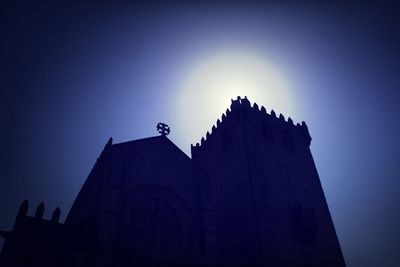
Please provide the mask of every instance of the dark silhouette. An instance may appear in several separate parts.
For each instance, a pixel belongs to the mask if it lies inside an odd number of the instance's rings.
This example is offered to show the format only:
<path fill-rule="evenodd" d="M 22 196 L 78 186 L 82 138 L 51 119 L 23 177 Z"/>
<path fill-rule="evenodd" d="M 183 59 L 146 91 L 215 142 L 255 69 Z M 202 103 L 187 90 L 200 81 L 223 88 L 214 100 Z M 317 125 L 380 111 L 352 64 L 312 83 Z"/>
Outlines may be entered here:
<path fill-rule="evenodd" d="M 239 98 L 232 101 L 231 107 L 201 141 L 191 148 L 192 160 L 188 157 L 166 137 L 170 130 L 168 126 L 160 123 L 157 128 L 162 135 L 113 145 L 110 138 L 79 193 L 64 223 L 59 223 L 60 209 L 55 210 L 50 220 L 43 219 L 44 203 L 39 204 L 34 217 L 27 216 L 28 200 L 22 203 L 12 230 L 8 232 L 2 231 L 5 242 L 0 259 L 1 266 L 219 266 L 308 266 L 340 267 L 345 265 L 334 227 L 309 147 L 311 139 L 305 123 L 294 125 L 292 119 L 285 120 L 282 114 L 277 118 L 274 111 L 267 115 L 265 107 L 251 106 L 249 100 Z"/>
<path fill-rule="evenodd" d="M 157 127 L 157 131 L 162 135 L 169 135 L 170 131 L 170 127 L 167 124 L 163 123 L 159 122 L 161 123 L 158 123 Z"/>

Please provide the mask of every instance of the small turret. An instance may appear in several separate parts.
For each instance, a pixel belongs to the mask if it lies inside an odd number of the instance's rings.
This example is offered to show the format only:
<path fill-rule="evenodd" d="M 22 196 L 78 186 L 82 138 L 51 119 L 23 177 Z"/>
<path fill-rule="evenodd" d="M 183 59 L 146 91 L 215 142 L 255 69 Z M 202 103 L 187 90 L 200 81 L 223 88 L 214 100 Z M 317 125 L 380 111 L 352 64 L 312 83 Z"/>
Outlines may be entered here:
<path fill-rule="evenodd" d="M 226 117 L 225 113 L 223 113 L 221 119 L 223 122 Z"/>
<path fill-rule="evenodd" d="M 255 103 L 254 102 L 253 107 L 254 109 L 258 111 L 259 109 L 258 105 Z"/>
<path fill-rule="evenodd" d="M 244 99 L 241 99 L 241 104 L 242 104 L 246 107 L 251 107 L 250 101 L 246 98 L 248 97 L 246 95 Z"/>
<path fill-rule="evenodd" d="M 263 105 L 261 108 L 261 112 L 265 114 L 266 114 L 266 109 Z"/>
<path fill-rule="evenodd" d="M 107 146 L 111 146 L 113 142 L 113 138 L 111 137 L 110 137 L 107 143 Z"/>
<path fill-rule="evenodd" d="M 29 209 L 29 204 L 27 199 L 26 199 L 21 203 L 20 208 L 18 212 L 18 217 L 22 217 L 27 215 L 28 207 Z"/>
<path fill-rule="evenodd" d="M 38 206 L 35 213 L 35 218 L 40 219 L 43 217 L 44 211 L 45 209 L 44 204 L 42 201 Z"/>
<path fill-rule="evenodd" d="M 58 207 L 53 211 L 51 219 L 52 222 L 58 222 L 60 218 L 61 212 L 60 208 Z"/>
<path fill-rule="evenodd" d="M 312 138 L 311 137 L 309 133 L 308 128 L 305 122 L 303 121 L 302 120 L 301 127 L 303 131 L 303 144 L 309 146 L 310 146 Z"/>

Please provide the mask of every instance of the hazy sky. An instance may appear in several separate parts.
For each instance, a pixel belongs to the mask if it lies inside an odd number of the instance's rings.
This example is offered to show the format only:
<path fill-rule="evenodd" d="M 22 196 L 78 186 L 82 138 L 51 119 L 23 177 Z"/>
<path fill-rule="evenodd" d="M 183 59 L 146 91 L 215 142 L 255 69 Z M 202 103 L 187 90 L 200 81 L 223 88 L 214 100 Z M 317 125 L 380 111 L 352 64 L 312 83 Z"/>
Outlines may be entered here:
<path fill-rule="evenodd" d="M 274 104 L 274 90 L 259 87 L 255 99 L 269 111 L 273 107 L 298 122 L 306 121 L 313 139 L 311 147 L 345 258 L 348 267 L 386 266 L 390 267 L 400 266 L 400 163 L 400 125 L 399 121 L 400 83 L 400 9 L 394 6 L 383 6 L 371 3 L 341 3 L 265 4 L 171 4 L 167 6 L 122 1 L 117 4 L 18 4 L 2 7 L 2 72 L 0 102 L 1 141 L 0 162 L 0 230 L 11 229 L 20 202 L 26 198 L 30 201 L 30 215 L 41 201 L 45 201 L 46 208 L 45 217 L 49 217 L 53 209 L 60 205 L 64 218 L 90 170 L 108 138 L 112 135 L 115 143 L 157 135 L 155 125 L 161 121 L 168 123 L 172 130 L 170 137 L 184 152 L 189 153 L 190 142 L 198 142 L 197 136 L 203 136 L 217 118 L 214 114 L 225 110 L 231 98 L 230 92 L 210 88 L 208 78 L 193 79 L 204 84 L 187 88 L 189 78 L 209 66 L 205 64 L 229 51 L 231 66 L 240 66 L 240 55 L 251 55 L 256 71 L 265 63 L 279 74 L 285 85 L 285 93 L 290 100 Z M 191 108 L 182 116 L 182 96 L 194 89 Z M 209 69 L 211 74 L 225 68 L 224 61 Z M 255 93 L 248 88 L 234 89 L 243 96 Z M 188 128 L 200 131 L 196 136 Z"/>

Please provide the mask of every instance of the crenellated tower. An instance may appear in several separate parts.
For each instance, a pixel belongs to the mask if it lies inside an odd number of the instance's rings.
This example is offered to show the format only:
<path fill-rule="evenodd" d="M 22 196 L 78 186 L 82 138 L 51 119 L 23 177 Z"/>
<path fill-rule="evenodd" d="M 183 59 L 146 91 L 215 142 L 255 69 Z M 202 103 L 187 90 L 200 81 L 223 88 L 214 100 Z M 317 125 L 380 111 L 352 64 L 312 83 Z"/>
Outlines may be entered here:
<path fill-rule="evenodd" d="M 310 149 L 311 138 L 304 122 L 294 125 L 291 118 L 285 119 L 283 115 L 276 116 L 274 111 L 267 113 L 264 107 L 252 106 L 247 98 L 238 97 L 201 141 L 191 148 L 191 159 L 168 139 L 169 127 L 163 123 L 157 124 L 158 136 L 114 144 L 110 138 L 90 172 L 64 222 L 60 223 L 60 208 L 55 209 L 50 219 L 44 219 L 45 206 L 41 202 L 32 216 L 28 215 L 28 200 L 22 203 L 12 230 L 0 232 L 5 241 L 0 257 L 0 265 L 13 267 L 26 266 L 104 267 L 115 266 L 226 267 L 344 267 L 345 265 L 337 237 Z"/>
<path fill-rule="evenodd" d="M 263 106 L 260 110 L 257 104 L 251 105 L 248 99 L 239 97 L 231 102 L 231 106 L 217 123 L 201 142 L 191 147 L 193 161 L 207 174 L 208 178 L 202 185 L 203 207 L 203 215 L 206 227 L 205 232 L 206 247 L 210 266 L 344 266 L 344 261 L 315 165 L 310 150 L 311 139 L 305 122 L 294 125 L 291 118 L 285 119 L 281 113 L 278 118 L 273 110 L 268 114 Z"/>

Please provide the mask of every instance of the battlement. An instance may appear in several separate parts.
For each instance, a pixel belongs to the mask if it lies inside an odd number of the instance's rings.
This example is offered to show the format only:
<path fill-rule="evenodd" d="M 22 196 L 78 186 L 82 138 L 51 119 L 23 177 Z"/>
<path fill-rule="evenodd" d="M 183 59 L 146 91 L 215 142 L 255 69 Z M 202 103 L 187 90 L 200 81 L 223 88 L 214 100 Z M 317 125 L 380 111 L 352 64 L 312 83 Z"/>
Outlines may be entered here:
<path fill-rule="evenodd" d="M 29 239 L 30 238 L 34 238 L 41 237 L 42 241 L 45 238 L 52 238 L 52 236 L 57 235 L 59 231 L 64 225 L 59 222 L 61 213 L 59 206 L 52 212 L 51 218 L 47 220 L 43 218 L 45 207 L 43 202 L 38 205 L 33 216 L 27 215 L 29 207 L 28 200 L 24 200 L 21 204 L 13 227 L 11 231 L 0 231 L 0 236 L 4 238 L 7 242 L 8 239 L 18 239 L 22 236 L 24 236 L 27 231 L 31 231 L 36 234 L 30 235 Z M 19 244 L 18 242 L 14 244 Z"/>
<path fill-rule="evenodd" d="M 58 207 L 53 211 L 51 217 L 47 220 L 43 218 L 45 207 L 44 203 L 42 202 L 38 205 L 33 216 L 26 215 L 28 214 L 29 204 L 28 200 L 25 199 L 21 204 L 17 215 L 17 219 L 16 222 L 21 219 L 26 218 L 30 218 L 38 220 L 50 222 L 55 223 L 59 223 L 61 212 L 60 208 Z"/>
<path fill-rule="evenodd" d="M 276 112 L 272 109 L 269 114 L 264 106 L 259 107 L 257 103 L 251 104 L 247 97 L 241 98 L 239 95 L 236 100 L 231 100 L 230 109 L 227 109 L 225 113 L 222 114 L 221 119 L 218 119 L 211 129 L 211 133 L 207 130 L 206 136 L 201 138 L 201 141 L 191 146 L 192 156 L 207 148 L 216 134 L 218 132 L 225 127 L 226 122 L 234 120 L 252 120 L 256 122 L 255 125 L 268 125 L 271 127 L 279 128 L 286 132 L 290 132 L 294 135 L 298 136 L 303 145 L 310 145 L 311 140 L 306 123 L 305 122 L 294 124 L 292 119 L 290 117 L 286 120 L 283 114 L 276 115 Z"/>

